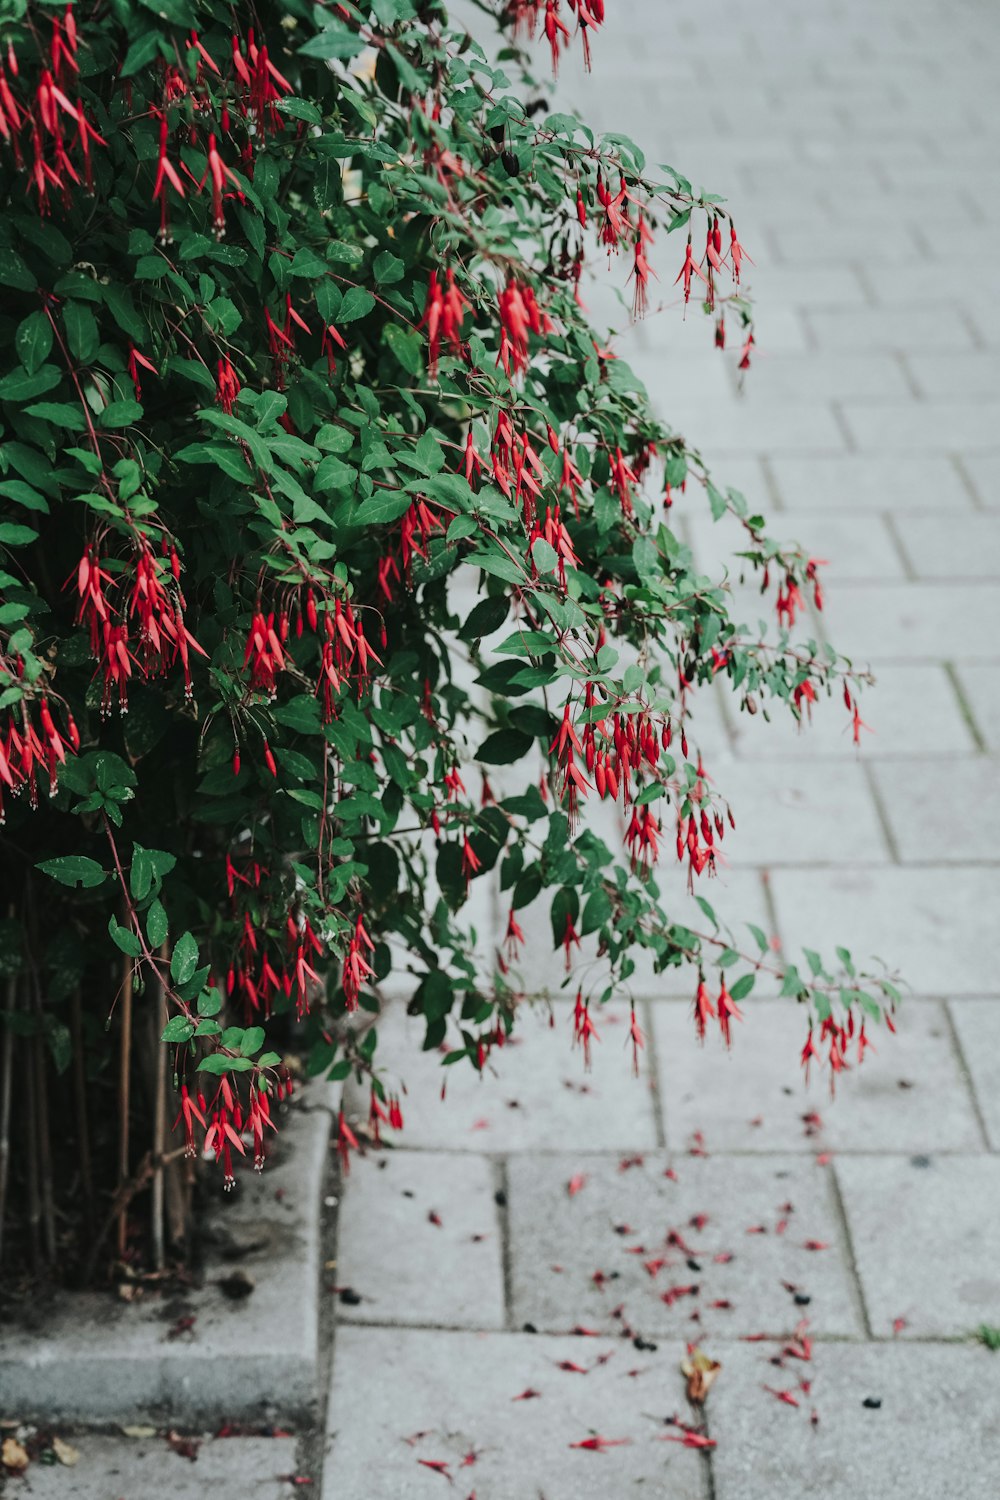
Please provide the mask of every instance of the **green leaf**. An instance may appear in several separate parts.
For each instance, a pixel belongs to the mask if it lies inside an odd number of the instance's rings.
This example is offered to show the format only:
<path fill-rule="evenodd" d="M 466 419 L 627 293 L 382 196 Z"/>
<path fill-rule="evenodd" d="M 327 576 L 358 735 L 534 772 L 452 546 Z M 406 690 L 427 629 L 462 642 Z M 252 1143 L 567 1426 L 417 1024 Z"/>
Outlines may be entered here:
<path fill-rule="evenodd" d="M 73 887 L 91 888 L 102 884 L 106 877 L 106 872 L 96 861 L 84 856 L 65 856 L 41 862 L 35 867 L 60 883 Z"/>
<path fill-rule="evenodd" d="M 100 341 L 100 336 L 96 318 L 90 308 L 79 302 L 70 300 L 65 303 L 63 310 L 63 319 L 70 352 L 82 363 L 89 363 L 96 355 Z"/>
<path fill-rule="evenodd" d="M 754 988 L 756 977 L 754 973 L 746 973 L 734 982 L 731 991 L 731 996 L 737 1003 L 747 997 Z"/>
<path fill-rule="evenodd" d="M 151 904 L 146 914 L 146 927 L 147 939 L 151 948 L 156 949 L 160 948 L 167 938 L 168 932 L 168 921 L 166 912 L 161 902 L 157 898 Z"/>
<path fill-rule="evenodd" d="M 18 356 L 28 374 L 34 374 L 44 362 L 53 347 L 53 333 L 51 324 L 45 313 L 39 310 L 28 315 L 19 325 L 15 334 L 15 346 Z"/>
<path fill-rule="evenodd" d="M 136 934 L 131 928 L 119 924 L 113 914 L 109 917 L 108 930 L 112 939 L 121 951 L 129 957 L 138 958 L 142 951 L 140 942 Z"/>
<path fill-rule="evenodd" d="M 335 59 L 346 59 L 353 58 L 361 52 L 366 44 L 363 38 L 355 30 L 351 30 L 342 23 L 336 22 L 308 40 L 299 50 L 300 55 L 325 61 Z"/>
<path fill-rule="evenodd" d="M 512 764 L 522 759 L 532 747 L 533 741 L 532 736 L 513 729 L 504 729 L 491 733 L 475 753 L 475 759 L 487 764 Z"/>
<path fill-rule="evenodd" d="M 0 526 L 0 543 L 11 547 L 28 545 L 37 539 L 38 535 L 37 531 L 27 526 L 12 522 L 2 522 Z"/>
<path fill-rule="evenodd" d="M 195 1032 L 195 1025 L 185 1016 L 180 1014 L 171 1017 L 161 1036 L 161 1041 L 167 1043 L 182 1044 L 188 1041 Z"/>
<path fill-rule="evenodd" d="M 251 1026 L 245 1030 L 238 1049 L 243 1057 L 253 1057 L 261 1048 L 265 1039 L 265 1030 L 259 1026 Z"/>
<path fill-rule="evenodd" d="M 151 888 L 153 876 L 153 866 L 148 854 L 139 844 L 134 843 L 132 861 L 129 876 L 131 894 L 138 901 L 144 900 Z"/>
<path fill-rule="evenodd" d="M 102 427 L 111 429 L 124 427 L 137 421 L 143 416 L 143 407 L 136 401 L 132 399 L 123 399 L 110 402 L 98 416 Z"/>
<path fill-rule="evenodd" d="M 171 977 L 176 985 L 183 985 L 192 977 L 198 965 L 198 945 L 192 934 L 187 931 L 180 936 L 175 944 L 171 959 L 170 968 Z"/>
<path fill-rule="evenodd" d="M 0 379 L 0 399 L 12 401 L 28 401 L 51 390 L 61 382 L 62 374 L 55 365 L 45 365 L 31 373 L 15 369 Z"/>
<path fill-rule="evenodd" d="M 374 259 L 373 268 L 376 282 L 380 284 L 389 284 L 401 280 L 406 270 L 405 263 L 398 257 L 387 251 L 383 251 Z"/>
<path fill-rule="evenodd" d="M 208 988 L 199 995 L 197 1002 L 197 1011 L 199 1016 L 212 1017 L 218 1014 L 222 1008 L 222 998 L 216 988 Z"/>
<path fill-rule="evenodd" d="M 345 292 L 338 317 L 338 321 L 343 324 L 365 317 L 375 308 L 375 299 L 369 291 L 360 287 L 351 287 Z"/>

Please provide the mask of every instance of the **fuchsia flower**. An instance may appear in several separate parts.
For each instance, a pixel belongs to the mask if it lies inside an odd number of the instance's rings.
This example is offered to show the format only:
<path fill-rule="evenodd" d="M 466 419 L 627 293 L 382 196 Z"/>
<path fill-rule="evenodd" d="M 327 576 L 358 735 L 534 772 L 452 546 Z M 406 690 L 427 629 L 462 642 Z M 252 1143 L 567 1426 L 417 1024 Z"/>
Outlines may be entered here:
<path fill-rule="evenodd" d="M 689 235 L 686 243 L 685 256 L 684 262 L 674 284 L 683 281 L 684 301 L 686 305 L 690 301 L 692 278 L 697 275 L 708 287 L 708 279 L 702 271 L 694 258 L 691 236 Z"/>

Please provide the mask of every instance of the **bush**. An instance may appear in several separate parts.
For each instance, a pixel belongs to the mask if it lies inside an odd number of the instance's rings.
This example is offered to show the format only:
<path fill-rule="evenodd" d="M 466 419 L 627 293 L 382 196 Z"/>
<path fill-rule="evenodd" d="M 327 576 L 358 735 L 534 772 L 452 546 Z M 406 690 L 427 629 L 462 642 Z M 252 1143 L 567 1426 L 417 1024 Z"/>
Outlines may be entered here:
<path fill-rule="evenodd" d="M 223 5 L 220 0 L 112 0 L 68 6 L 12 0 L 0 84 L 3 304 L 0 775 L 9 817 L 4 843 L 7 1089 L 17 1161 L 28 1139 L 35 1222 L 52 1252 L 49 1135 L 73 1134 L 89 1160 L 55 1194 L 92 1193 L 89 1131 L 111 1162 L 117 1110 L 119 1251 L 128 1200 L 184 1148 L 215 1154 L 230 1184 L 236 1157 L 260 1163 L 291 1073 L 266 1035 L 294 1015 L 312 1074 L 369 1079 L 373 1128 L 401 1122 L 399 1102 L 377 1063 L 377 1029 L 339 1024 L 357 1008 L 378 1015 L 377 987 L 397 964 L 413 973 L 411 1010 L 427 1018 L 426 1043 L 481 1071 L 509 1033 L 526 988 L 516 969 L 530 905 L 542 899 L 576 1000 L 575 1035 L 587 1048 L 594 1004 L 629 991 L 638 957 L 657 971 L 689 965 L 697 1028 L 729 1030 L 760 969 L 777 965 L 783 993 L 808 1007 L 807 1061 L 820 1050 L 832 1068 L 897 997 L 887 979 L 864 986 L 844 949 L 835 965 L 810 952 L 804 972 L 770 954 L 763 931 L 739 941 L 700 894 L 703 932 L 670 916 L 685 881 L 712 875 L 734 817 L 688 740 L 691 707 L 710 683 L 725 683 L 743 711 L 807 716 L 819 695 L 842 695 L 858 733 L 857 676 L 823 644 L 790 639 L 808 597 L 822 607 L 816 562 L 772 540 L 739 493 L 716 484 L 696 451 L 652 416 L 641 383 L 587 323 L 580 280 L 589 256 L 612 261 L 639 317 L 657 264 L 668 297 L 705 308 L 714 343 L 753 350 L 745 255 L 728 208 L 665 167 L 649 171 L 637 145 L 547 110 L 516 45 L 502 54 L 533 96 L 528 106 L 435 0 Z M 700 574 L 671 523 L 675 509 L 703 504 L 743 526 L 739 574 L 758 579 L 778 618 L 773 642 L 732 615 L 729 588 Z M 604 7 L 514 0 L 503 17 L 557 54 L 598 31 Z M 508 914 L 503 951 L 483 957 L 466 914 L 470 892 L 497 877 Z M 161 1064 L 132 1047 L 133 1005 L 161 1031 L 178 1100 L 177 1145 L 168 1143 Z M 624 843 L 610 849 L 584 816 L 601 799 L 624 808 Z M 578 977 L 573 961 L 586 934 L 601 959 Z M 104 1031 L 113 1017 L 120 1040 L 116 1067 Z"/>

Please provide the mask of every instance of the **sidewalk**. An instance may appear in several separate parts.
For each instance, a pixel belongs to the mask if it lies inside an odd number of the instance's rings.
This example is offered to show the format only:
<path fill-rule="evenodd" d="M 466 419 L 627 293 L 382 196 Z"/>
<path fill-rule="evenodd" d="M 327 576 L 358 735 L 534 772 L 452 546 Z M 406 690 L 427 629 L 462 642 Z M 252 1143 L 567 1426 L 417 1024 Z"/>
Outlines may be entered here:
<path fill-rule="evenodd" d="M 767 5 L 610 0 L 590 80 L 567 67 L 562 90 L 599 127 L 620 130 L 709 190 L 725 193 L 753 258 L 759 349 L 743 396 L 704 319 L 670 308 L 619 341 L 659 408 L 772 523 L 771 531 L 829 559 L 822 627 L 838 647 L 872 664 L 879 682 L 862 707 L 871 730 L 858 757 L 835 705 L 821 705 L 812 734 L 716 714 L 702 733 L 707 765 L 738 811 L 732 870 L 705 893 L 731 917 L 760 921 L 785 944 L 880 954 L 914 986 L 899 1028 L 830 1098 L 823 1085 L 805 1092 L 796 1062 L 804 1028 L 792 1002 L 751 996 L 732 1054 L 695 1044 L 687 997 L 663 982 L 648 986 L 641 1009 L 650 1044 L 641 1081 L 629 1078 L 622 1011 L 605 1018 L 591 1075 L 573 1051 L 566 999 L 526 1023 L 493 1081 L 451 1076 L 443 1105 L 436 1060 L 416 1059 L 402 1015 L 382 1027 L 384 1054 L 406 1058 L 407 1126 L 398 1149 L 357 1163 L 342 1204 L 336 1281 L 354 1294 L 338 1311 L 324 1497 L 457 1495 L 485 1500 L 669 1494 L 673 1500 L 837 1500 L 995 1497 L 1000 1466 L 1000 1359 L 969 1339 L 979 1324 L 1000 1325 L 1000 995 L 994 937 L 1000 902 L 1000 510 L 1000 334 L 995 257 L 998 128 L 990 100 L 1000 49 L 997 15 L 973 0 L 773 0 Z M 703 1415 L 687 1407 L 680 1362 L 688 1340 L 723 1364 Z M 726 546 L 690 496 L 678 507 L 698 559 L 711 570 Z M 659 241 L 653 257 L 665 303 L 682 247 Z M 686 1448 L 674 1415 L 718 1445 Z M 598 1435 L 619 1444 L 604 1453 L 581 1445 Z"/>
<path fill-rule="evenodd" d="M 725 193 L 754 264 L 758 350 L 743 393 L 700 314 L 683 319 L 671 285 L 683 248 L 661 238 L 652 255 L 666 309 L 617 341 L 663 414 L 773 523 L 770 531 L 830 560 L 821 630 L 878 675 L 862 709 L 871 731 L 857 755 L 838 704 L 820 704 L 810 735 L 710 704 L 696 725 L 708 768 L 738 814 L 729 870 L 702 891 L 731 920 L 753 920 L 784 945 L 879 954 L 912 984 L 898 1030 L 830 1095 L 822 1084 L 806 1092 L 797 1062 L 805 1027 L 793 1003 L 758 984 L 731 1052 L 694 1041 L 689 976 L 664 976 L 641 987 L 642 1077 L 630 1077 L 625 1005 L 604 1012 L 590 1074 L 573 1048 L 567 996 L 538 1005 L 485 1081 L 451 1068 L 443 1104 L 439 1060 L 419 1053 L 423 1028 L 395 1009 L 380 1025 L 382 1060 L 398 1059 L 409 1090 L 399 1145 L 355 1161 L 340 1207 L 336 1261 L 321 1278 L 337 1317 L 326 1433 L 164 1442 L 149 1430 L 75 1437 L 77 1467 L 33 1468 L 6 1489 L 39 1498 L 273 1500 L 300 1493 L 328 1500 L 586 1500 L 631 1496 L 675 1500 L 995 1500 L 1000 1490 L 1000 1358 L 971 1337 L 982 1324 L 1000 1327 L 1000 993 L 996 944 L 1000 889 L 1000 277 L 997 270 L 1000 16 L 982 0 L 609 0 L 590 79 L 567 63 L 561 89 L 595 127 L 623 131 L 707 190 Z M 673 512 L 706 572 L 716 570 L 730 542 L 686 495 Z M 690 1342 L 722 1365 L 704 1408 L 688 1406 L 680 1364 Z M 546 918 L 527 967 L 535 986 L 559 986 L 561 957 L 548 952 Z"/>

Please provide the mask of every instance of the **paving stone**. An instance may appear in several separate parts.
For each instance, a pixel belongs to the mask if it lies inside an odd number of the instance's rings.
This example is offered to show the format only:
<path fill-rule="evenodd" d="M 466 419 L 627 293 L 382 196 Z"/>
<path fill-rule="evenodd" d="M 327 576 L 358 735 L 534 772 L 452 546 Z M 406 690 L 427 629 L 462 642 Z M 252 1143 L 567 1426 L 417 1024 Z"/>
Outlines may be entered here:
<path fill-rule="evenodd" d="M 402 1100 L 405 1127 L 397 1143 L 404 1147 L 499 1153 L 574 1147 L 593 1150 L 649 1149 L 657 1144 L 655 1110 L 650 1091 L 648 1053 L 641 1056 L 641 1078 L 631 1077 L 631 1057 L 627 1045 L 629 1007 L 615 1002 L 594 1011 L 601 1042 L 592 1048 L 592 1070 L 586 1073 L 580 1051 L 573 1048 L 572 1001 L 565 999 L 521 1010 L 514 1038 L 502 1049 L 495 1049 L 482 1076 L 464 1062 L 442 1070 L 440 1053 L 421 1052 L 426 1023 L 395 1006 L 379 1023 L 378 1060 L 393 1082 L 401 1078 L 408 1090 Z M 365 1118 L 369 1106 L 365 1093 L 349 1082 L 345 1093 L 347 1109 Z M 456 1027 L 452 1043 L 462 1045 Z M 446 1098 L 441 1100 L 441 1088 L 447 1082 Z"/>
<path fill-rule="evenodd" d="M 342 1328 L 337 1335 L 328 1423 L 331 1444 L 324 1475 L 323 1500 L 371 1495 L 386 1500 L 436 1500 L 453 1489 L 456 1497 L 473 1493 L 481 1500 L 602 1500 L 610 1494 L 629 1498 L 668 1493 L 672 1500 L 707 1500 L 706 1475 L 700 1454 L 661 1439 L 665 1414 L 687 1410 L 679 1367 L 684 1345 L 677 1343 L 639 1354 L 623 1341 L 455 1332 Z M 604 1454 L 572 1447 L 596 1434 L 623 1443 Z M 575 1362 L 590 1370 L 585 1376 L 558 1368 Z M 447 1476 L 423 1465 L 447 1463 Z M 474 1452 L 475 1462 L 463 1468 L 463 1459 Z M 527 1391 L 539 1392 L 535 1398 L 516 1399 Z"/>
<path fill-rule="evenodd" d="M 194 1460 L 175 1451 L 164 1439 L 88 1434 L 64 1437 L 80 1455 L 74 1466 L 32 1464 L 17 1492 L 38 1500 L 149 1500 L 156 1495 L 175 1500 L 203 1500 L 208 1494 L 223 1500 L 251 1496 L 258 1500 L 285 1500 L 290 1491 L 287 1477 L 297 1474 L 296 1444 L 293 1438 L 232 1437 L 199 1440 Z"/>
<path fill-rule="evenodd" d="M 986 666 L 959 669 L 956 675 L 960 685 L 963 697 L 981 738 L 988 748 L 994 751 L 1000 749 L 1000 666 Z"/>
<path fill-rule="evenodd" d="M 710 1431 L 719 1444 L 711 1455 L 715 1500 L 797 1500 L 806 1495 L 835 1500 L 940 1500 L 958 1489 L 964 1500 L 994 1500 L 996 1493 L 996 1451 L 1000 1430 L 997 1413 L 995 1357 L 983 1349 L 936 1346 L 814 1345 L 814 1357 L 806 1370 L 775 1369 L 768 1361 L 777 1351 L 770 1345 L 729 1345 L 712 1350 L 723 1362 L 723 1371 L 713 1387 L 709 1405 Z M 799 1372 L 813 1383 L 808 1397 L 799 1391 L 800 1410 L 791 1409 L 764 1388 L 796 1390 Z M 809 1421 L 813 1408 L 819 1415 L 818 1426 Z"/>
<path fill-rule="evenodd" d="M 992 999 L 952 1000 L 949 1006 L 965 1064 L 970 1076 L 978 1107 L 990 1146 L 1000 1152 L 1000 1091 L 997 1087 L 997 1080 L 1000 1075 L 1000 1005 Z"/>
<path fill-rule="evenodd" d="M 897 357 L 881 354 L 829 354 L 783 355 L 764 352 L 756 359 L 744 383 L 743 400 L 752 407 L 774 402 L 870 397 L 883 398 L 895 396 L 903 399 L 912 392 Z M 783 267 L 778 274 L 779 281 L 786 274 Z"/>
<path fill-rule="evenodd" d="M 944 775 L 939 761 L 882 762 L 873 773 L 899 858 L 905 863 L 995 861 L 1000 838 L 1000 778 L 996 762 L 977 757 L 952 766 Z"/>
<path fill-rule="evenodd" d="M 904 572 L 898 549 L 882 516 L 853 515 L 848 516 L 818 512 L 790 517 L 765 505 L 769 511 L 767 531 L 786 545 L 800 544 L 809 555 L 824 559 L 827 565 L 822 572 L 825 592 L 836 588 L 842 580 L 875 580 L 904 577 Z M 698 566 L 718 578 L 724 565 L 733 573 L 747 565 L 733 553 L 747 547 L 746 532 L 739 522 L 727 514 L 717 524 L 708 516 L 693 516 L 689 527 Z M 729 483 L 728 474 L 722 476 Z"/>
<path fill-rule="evenodd" d="M 338 1227 L 337 1285 L 351 1288 L 363 1300 L 342 1307 L 340 1316 L 362 1322 L 502 1328 L 505 1322 L 501 1238 L 494 1197 L 500 1186 L 489 1159 L 468 1154 L 385 1150 L 369 1154 L 353 1164 L 350 1179 L 345 1183 Z"/>
<path fill-rule="evenodd" d="M 982 581 L 966 584 L 930 584 L 889 581 L 883 585 L 844 585 L 826 600 L 823 619 L 824 633 L 840 652 L 858 662 L 892 660 L 996 661 L 1000 656 L 1000 590 Z"/>
<path fill-rule="evenodd" d="M 851 720 L 839 695 L 819 698 L 810 720 L 800 723 L 776 707 L 770 721 L 738 711 L 732 722 L 732 743 L 737 756 L 753 759 L 840 757 L 868 762 L 884 757 L 920 756 L 970 752 L 978 748 L 951 680 L 943 667 L 935 664 L 879 664 L 874 686 L 866 687 L 861 696 L 861 712 L 867 729 L 861 732 L 859 745 L 854 745 Z M 977 678 L 996 671 L 1000 700 L 1000 669 L 980 668 Z"/>
<path fill-rule="evenodd" d="M 671 425 L 698 448 L 707 448 L 721 454 L 731 452 L 781 455 L 815 451 L 842 452 L 845 447 L 843 433 L 828 405 L 818 402 L 783 403 L 772 407 L 746 404 L 736 395 L 698 406 L 690 398 L 673 404 L 670 415 Z"/>
<path fill-rule="evenodd" d="M 1000 509 L 1000 452 L 994 451 L 989 453 L 975 453 L 963 456 L 962 464 L 970 479 L 981 506 L 987 510 Z"/>
<path fill-rule="evenodd" d="M 898 529 L 901 545 L 916 575 L 927 579 L 1000 578 L 1000 515 L 963 515 L 950 518 L 947 526 L 929 516 L 912 516 L 901 522 Z"/>
<path fill-rule="evenodd" d="M 1000 428 L 1000 402 L 983 400 L 966 401 L 928 401 L 920 403 L 844 401 L 839 409 L 857 447 L 862 450 L 921 452 L 953 452 L 971 453 L 989 449 L 995 445 L 997 432 Z"/>
<path fill-rule="evenodd" d="M 972 500 L 953 462 L 937 454 L 921 458 L 875 454 L 834 456 L 818 453 L 807 457 L 776 457 L 771 466 L 784 505 L 787 510 L 892 511 L 911 512 L 925 510 L 940 518 L 941 514 L 972 510 Z"/>
<path fill-rule="evenodd" d="M 976 351 L 976 353 L 928 356 L 913 353 L 905 360 L 908 372 L 922 395 L 931 398 L 953 398 L 961 394 L 972 398 L 988 397 L 1000 389 L 1000 353 Z"/>
<path fill-rule="evenodd" d="M 915 993 L 928 996 L 987 994 L 998 989 L 995 955 L 983 937 L 983 913 L 1000 910 L 1000 870 L 994 867 L 983 869 L 927 866 L 923 868 L 776 871 L 769 882 L 786 951 L 804 945 L 827 952 L 836 944 L 848 945 L 860 969 L 875 955 L 903 974 Z"/>
<path fill-rule="evenodd" d="M 635 1165 L 578 1152 L 555 1156 L 510 1159 L 509 1172 L 512 1319 L 515 1327 L 527 1323 L 547 1332 L 571 1331 L 578 1325 L 610 1332 L 623 1325 L 615 1310 L 623 1306 L 626 1322 L 642 1335 L 739 1337 L 761 1332 L 777 1335 L 790 1330 L 802 1315 L 783 1283 L 791 1283 L 811 1297 L 809 1316 L 816 1332 L 844 1335 L 860 1332 L 859 1313 L 839 1232 L 833 1185 L 829 1172 L 800 1157 L 648 1155 Z M 568 1184 L 582 1175 L 584 1182 L 572 1196 Z M 681 1236 L 683 1246 L 667 1243 L 672 1230 Z M 678 1180 L 663 1176 L 669 1160 Z M 827 1246 L 820 1250 L 805 1249 L 807 1242 Z M 700 1229 L 692 1219 L 708 1216 Z"/>
<path fill-rule="evenodd" d="M 809 347 L 802 311 L 788 307 L 774 307 L 768 312 L 766 341 L 764 346 L 767 353 L 805 353 Z M 678 336 L 676 330 L 681 320 L 675 315 L 679 310 L 679 303 L 673 318 L 668 319 L 664 316 L 647 318 L 642 327 L 650 348 L 676 346 Z M 700 321 L 699 337 L 703 348 L 711 337 L 711 325 L 692 314 L 687 321 L 686 327 L 697 329 Z M 741 238 L 743 231 L 743 220 L 741 217 L 740 230 Z"/>
<path fill-rule="evenodd" d="M 807 308 L 858 307 L 867 301 L 865 293 L 854 270 L 848 266 L 796 267 L 765 265 L 759 261 L 746 277 L 747 292 L 754 301 L 761 320 L 765 324 L 770 305 L 779 304 Z M 773 169 L 754 159 L 750 170 L 753 175 L 762 169 L 773 175 Z M 795 168 L 781 167 L 786 189 L 795 187 L 788 174 Z M 802 166 L 798 170 L 814 178 L 814 169 L 810 166 Z"/>
<path fill-rule="evenodd" d="M 734 762 L 723 770 L 718 767 L 714 770 L 717 791 L 731 803 L 737 820 L 736 830 L 727 834 L 724 855 L 736 868 L 748 864 L 768 866 L 885 863 L 890 857 L 863 767 L 853 764 L 839 764 L 835 772 L 821 763 L 805 761 Z"/>
<path fill-rule="evenodd" d="M 701 1129 L 710 1151 L 777 1152 L 979 1150 L 982 1136 L 944 1012 L 935 1002 L 912 1001 L 901 1006 L 894 1037 L 882 1025 L 869 1023 L 868 1034 L 874 1046 L 859 1067 L 851 1054 L 849 1070 L 838 1078 L 835 1096 L 830 1093 L 828 1073 L 813 1066 L 808 1084 L 799 1061 L 807 1027 L 801 1008 L 789 999 L 765 1000 L 752 995 L 742 1004 L 744 1023 L 736 1026 L 730 1052 L 715 1032 L 700 1045 L 687 1007 L 654 1006 L 652 1016 L 661 1083 L 660 1098 L 668 1147 L 680 1149 Z"/>
<path fill-rule="evenodd" d="M 323 1183 L 329 1158 L 330 1116 L 307 1097 L 311 1106 L 281 1113 L 278 1141 L 263 1173 L 240 1172 L 232 1195 L 223 1194 L 220 1178 L 208 1179 L 211 1198 L 204 1223 L 203 1284 L 174 1294 L 150 1292 L 128 1305 L 102 1293 L 60 1293 L 44 1306 L 44 1322 L 24 1327 L 9 1317 L 0 1333 L 0 1410 L 32 1418 L 101 1422 L 138 1420 L 165 1410 L 173 1423 L 287 1419 L 308 1409 L 317 1396 L 318 1298 Z M 227 1297 L 218 1284 L 238 1269 L 252 1278 L 250 1301 Z M 170 1329 L 183 1315 L 195 1318 L 189 1334 L 171 1338 Z"/>
<path fill-rule="evenodd" d="M 821 310 L 804 312 L 803 317 L 820 351 L 860 353 L 864 351 L 904 353 L 916 349 L 929 352 L 948 352 L 970 350 L 974 347 L 971 336 L 953 303 L 942 302 L 936 305 L 925 304 L 919 307 Z"/>
<path fill-rule="evenodd" d="M 891 1335 L 895 1318 L 907 1320 L 900 1336 L 908 1338 L 962 1337 L 983 1324 L 1000 1326 L 1000 1269 L 995 1252 L 1000 1234 L 1000 1157 L 993 1155 L 918 1155 L 914 1157 L 840 1157 L 835 1164 L 871 1328 L 877 1338 Z"/>

